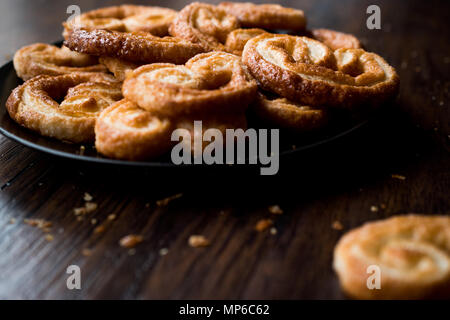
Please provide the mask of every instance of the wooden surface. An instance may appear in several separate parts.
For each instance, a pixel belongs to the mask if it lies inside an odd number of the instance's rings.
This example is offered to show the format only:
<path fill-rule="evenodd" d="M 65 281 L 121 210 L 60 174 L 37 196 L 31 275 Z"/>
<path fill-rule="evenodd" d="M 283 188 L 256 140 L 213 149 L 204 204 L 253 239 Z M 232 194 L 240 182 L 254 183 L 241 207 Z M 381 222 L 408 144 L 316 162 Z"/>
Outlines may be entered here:
<path fill-rule="evenodd" d="M 291 299 L 344 298 L 331 267 L 333 247 L 344 231 L 371 220 L 408 212 L 450 214 L 449 199 L 449 100 L 450 38 L 447 15 L 450 10 L 449 1 L 330 1 L 283 1 L 283 4 L 305 9 L 311 27 L 329 27 L 359 35 L 369 50 L 379 53 L 398 69 L 401 77 L 401 91 L 398 101 L 362 131 L 333 145 L 282 163 L 278 177 L 262 177 L 240 171 L 222 174 L 209 171 L 158 170 L 142 172 L 86 165 L 40 154 L 0 136 L 0 298 L 86 299 L 97 298 L 152 299 L 235 299 Z M 2 0 L 0 4 L 0 62 L 7 62 L 17 48 L 35 42 L 52 42 L 61 39 L 60 22 L 65 18 L 67 5 L 77 3 L 85 10 L 121 1 L 24 1 Z M 253 227 L 259 219 L 271 216 L 266 207 L 278 204 L 284 211 L 283 215 L 274 217 L 277 234 L 254 232 Z M 368 31 L 365 24 L 367 5 L 376 3 L 382 8 L 382 30 Z M 80 266 L 82 274 L 82 290 L 69 291 L 66 287 L 66 267 L 73 264 Z M 84 192 L 92 194 L 99 208 L 78 222 L 72 209 L 82 206 Z M 142 234 L 144 239 L 132 255 L 118 244 L 119 240 L 130 233 Z M 46 241 L 44 232 L 22 222 L 26 218 L 51 220 L 53 241 Z M 187 240 L 191 234 L 202 234 L 211 240 L 211 247 L 202 249 L 188 247 Z M 156 206 L 155 201 L 181 192 L 184 196 L 165 207 Z M 117 220 L 106 223 L 105 233 L 95 234 L 93 230 L 111 214 L 117 215 Z M 185 1 L 162 1 L 153 3 L 181 9 Z M 333 230 L 330 225 L 338 219 L 344 227 L 343 231 Z M 164 257 L 159 254 L 161 247 L 170 250 Z M 86 247 L 92 250 L 90 257 L 82 254 Z M 392 178 L 392 174 L 403 175 L 405 180 Z M 371 210 L 372 205 L 380 209 L 376 213 Z M 91 225 L 91 219 L 97 219 L 97 225 Z"/>

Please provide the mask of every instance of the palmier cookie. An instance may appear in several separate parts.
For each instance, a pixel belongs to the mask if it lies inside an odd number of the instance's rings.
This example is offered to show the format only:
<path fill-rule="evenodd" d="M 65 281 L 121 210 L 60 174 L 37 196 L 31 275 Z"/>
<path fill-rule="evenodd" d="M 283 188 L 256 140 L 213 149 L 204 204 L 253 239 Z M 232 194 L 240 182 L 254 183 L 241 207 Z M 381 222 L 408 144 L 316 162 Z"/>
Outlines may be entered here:
<path fill-rule="evenodd" d="M 272 30 L 283 30 L 300 31 L 305 29 L 306 23 L 306 19 L 303 11 L 295 9 L 283 7 L 276 4 L 265 4 L 259 5 L 248 2 L 244 3 L 234 2 L 221 2 L 218 7 L 224 10 L 228 13 L 237 17 L 242 27 L 249 28 L 260 28 Z"/>
<path fill-rule="evenodd" d="M 215 6 L 209 4 L 194 2 L 182 9 L 173 22 L 169 29 L 169 33 L 173 36 L 185 39 L 193 43 L 201 45 L 205 52 L 215 50 L 224 50 L 224 45 L 227 35 L 232 31 L 240 27 L 236 17 L 228 14 L 223 10 Z"/>
<path fill-rule="evenodd" d="M 118 81 L 122 82 L 125 80 L 127 73 L 139 67 L 139 64 L 134 63 L 123 60 L 116 58 L 103 56 L 99 58 L 99 62 L 107 68 L 115 77 Z"/>
<path fill-rule="evenodd" d="M 399 86 L 399 78 L 395 70 L 382 58 L 376 54 L 367 52 L 361 49 L 339 49 L 333 52 L 330 48 L 318 41 L 305 37 L 299 37 L 284 35 L 263 34 L 248 41 L 243 52 L 242 60 L 252 74 L 258 81 L 264 90 L 273 92 L 298 103 L 313 106 L 326 106 L 340 108 L 350 108 L 361 104 L 376 105 L 396 94 Z"/>
<path fill-rule="evenodd" d="M 368 223 L 345 234 L 335 248 L 333 266 L 339 277 L 341 285 L 345 292 L 352 297 L 362 299 L 411 299 L 434 298 L 450 298 L 450 217 L 440 216 L 405 215 Z M 378 289 L 375 279 L 367 279 L 372 275 L 377 276 L 380 281 Z M 376 268 L 380 272 L 375 275 Z"/>
<path fill-rule="evenodd" d="M 171 121 L 167 119 L 162 119 L 155 116 L 150 112 L 140 108 L 134 103 L 125 99 L 116 103 L 105 110 L 99 116 L 95 127 L 96 141 L 95 143 L 97 151 L 108 157 L 120 159 L 133 160 L 143 160 L 157 157 L 169 151 L 172 144 L 171 139 L 173 128 Z"/>
<path fill-rule="evenodd" d="M 324 127 L 328 121 L 328 116 L 326 111 L 322 109 L 301 105 L 284 98 L 276 97 L 272 99 L 262 93 L 258 93 L 258 97 L 252 105 L 250 111 L 260 119 L 269 124 L 275 125 L 276 127 L 288 129 L 295 132 L 306 132 L 316 130 Z"/>
<path fill-rule="evenodd" d="M 166 8 L 131 5 L 120 5 L 122 6 L 107 7 L 87 12 L 76 18 L 64 23 L 64 36 L 66 39 L 73 30 L 82 28 L 91 31 L 97 29 L 126 32 L 132 32 L 139 31 L 148 32 L 156 36 L 164 36 L 168 35 L 168 28 L 177 14 L 176 11 Z"/>
<path fill-rule="evenodd" d="M 32 45 L 26 46 L 17 51 L 14 57 L 14 65 L 17 75 L 25 81 L 39 75 L 47 75 L 54 76 L 73 73 L 74 72 L 107 72 L 106 68 L 98 63 L 98 59 L 91 56 L 74 52 L 66 47 L 61 48 L 51 45 L 41 43 L 37 43 Z"/>
<path fill-rule="evenodd" d="M 226 40 L 225 45 L 225 51 L 241 56 L 246 43 L 251 39 L 259 35 L 266 33 L 266 31 L 256 28 L 251 29 L 237 29 L 229 33 Z"/>
<path fill-rule="evenodd" d="M 333 50 L 336 50 L 342 48 L 354 49 L 358 49 L 362 47 L 360 41 L 354 36 L 350 34 L 336 31 L 328 29 L 313 29 L 311 32 L 312 37 L 317 40 L 323 43 Z"/>
<path fill-rule="evenodd" d="M 143 66 L 128 74 L 123 86 L 123 93 L 126 98 L 137 103 L 141 107 L 160 116 L 175 117 L 201 113 L 203 114 L 237 112 L 244 112 L 255 97 L 257 88 L 256 80 L 250 79 L 238 56 L 223 52 L 211 52 L 198 55 L 187 62 L 185 66 L 169 64 L 152 64 Z"/>
<path fill-rule="evenodd" d="M 167 62 L 179 64 L 184 63 L 190 58 L 204 51 L 198 44 L 191 43 L 185 40 L 169 37 L 162 38 L 153 36 L 148 33 L 142 32 L 125 33 L 121 32 L 102 30 L 96 30 L 90 31 L 79 29 L 70 33 L 65 43 L 66 46 L 75 51 L 92 55 L 113 57 L 133 62 L 144 63 L 163 62 Z"/>
<path fill-rule="evenodd" d="M 121 92 L 121 84 L 115 81 L 113 77 L 100 73 L 75 73 L 68 75 L 63 75 L 54 77 L 48 76 L 39 76 L 27 81 L 13 91 L 6 103 L 6 107 L 12 119 L 21 125 L 45 136 L 76 143 L 94 141 L 94 129 L 96 118 L 101 111 L 122 97 Z"/>

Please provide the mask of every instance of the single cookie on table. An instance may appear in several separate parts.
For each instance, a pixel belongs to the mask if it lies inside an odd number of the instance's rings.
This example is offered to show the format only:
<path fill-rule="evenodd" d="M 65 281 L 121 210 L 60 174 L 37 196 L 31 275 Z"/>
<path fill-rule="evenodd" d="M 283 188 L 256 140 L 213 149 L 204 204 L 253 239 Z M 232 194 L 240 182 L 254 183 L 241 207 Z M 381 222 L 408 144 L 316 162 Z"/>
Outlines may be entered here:
<path fill-rule="evenodd" d="M 239 2 L 221 2 L 218 7 L 224 10 L 229 14 L 236 16 L 242 27 L 249 28 L 259 28 L 273 30 L 281 30 L 300 31 L 305 29 L 306 25 L 306 19 L 303 11 L 296 9 L 283 7 L 277 4 L 263 4 L 259 5 L 248 2 L 243 3 Z"/>
<path fill-rule="evenodd" d="M 158 157 L 169 151 L 173 144 L 171 141 L 171 135 L 174 128 L 172 122 L 168 119 L 160 118 L 145 110 L 140 108 L 134 103 L 125 99 L 116 103 L 105 110 L 101 113 L 97 120 L 95 128 L 96 140 L 95 144 L 98 152 L 108 157 L 119 159 L 132 160 L 144 160 Z"/>
<path fill-rule="evenodd" d="M 64 38 L 67 38 L 72 31 L 81 28 L 91 31 L 97 29 L 101 29 L 113 31 L 130 32 L 141 31 L 150 33 L 156 36 L 164 36 L 168 35 L 168 28 L 178 12 L 167 8 L 132 5 L 122 5 L 120 6 L 106 7 L 87 12 L 67 22 L 63 23 L 64 29 Z"/>
<path fill-rule="evenodd" d="M 291 101 L 285 98 L 276 97 L 272 98 L 265 94 L 259 92 L 257 98 L 250 108 L 249 111 L 258 118 L 269 124 L 275 125 L 277 127 L 287 129 L 294 132 L 302 133 L 317 130 L 325 127 L 328 122 L 328 114 L 326 110 L 302 105 Z"/>
<path fill-rule="evenodd" d="M 333 266 L 338 275 L 343 290 L 353 298 L 364 299 L 412 299 L 435 298 L 450 298 L 450 216 L 406 215 L 368 223 L 345 234 L 335 247 Z M 376 285 L 375 279 L 369 279 L 371 275 L 377 276 L 373 270 L 367 271 L 372 265 L 379 269 L 379 288 L 368 289 L 368 281 L 372 280 L 371 285 Z"/>
<path fill-rule="evenodd" d="M 251 29 L 237 29 L 228 34 L 225 44 L 225 51 L 241 56 L 246 43 L 251 39 L 259 35 L 266 33 L 266 31 L 258 28 Z"/>
<path fill-rule="evenodd" d="M 144 32 L 122 32 L 102 30 L 95 30 L 91 31 L 79 29 L 70 33 L 64 44 L 72 50 L 82 53 L 98 56 L 106 56 L 121 59 L 132 62 L 141 63 L 168 62 L 178 64 L 184 63 L 192 57 L 204 51 L 201 46 L 182 39 L 171 37 L 160 38 Z"/>
<path fill-rule="evenodd" d="M 127 99 L 135 102 L 142 108 L 164 117 L 174 117 L 195 114 L 227 113 L 234 112 L 243 113 L 256 96 L 257 84 L 255 80 L 251 78 L 241 63 L 240 57 L 224 52 L 211 52 L 198 55 L 188 61 L 186 65 L 160 64 L 152 64 L 143 66 L 128 74 L 123 86 L 123 94 Z"/>
<path fill-rule="evenodd" d="M 186 40 L 201 45 L 205 52 L 216 50 L 225 50 L 224 44 L 229 33 L 234 30 L 239 28 L 240 24 L 235 16 L 227 14 L 224 10 L 209 4 L 194 2 L 182 9 L 174 20 L 169 29 L 169 33 L 173 36 L 185 39 Z"/>
<path fill-rule="evenodd" d="M 328 29 L 313 29 L 311 32 L 312 37 L 328 46 L 331 50 L 336 50 L 341 48 L 356 49 L 362 48 L 360 41 L 354 36 L 350 34 Z"/>
<path fill-rule="evenodd" d="M 389 65 L 383 58 L 376 54 L 367 52 L 361 49 L 339 49 L 333 52 L 330 48 L 318 41 L 305 37 L 299 37 L 286 35 L 264 34 L 248 40 L 243 52 L 242 59 L 252 75 L 256 78 L 263 89 L 275 93 L 292 101 L 311 106 L 324 106 L 343 109 L 350 109 L 360 105 L 375 106 L 393 97 L 398 92 L 399 84 L 399 78 L 394 68 Z"/>
<path fill-rule="evenodd" d="M 54 76 L 74 73 L 75 72 L 108 72 L 104 66 L 100 65 L 97 58 L 88 55 L 75 52 L 65 47 L 60 48 L 55 46 L 41 43 L 36 43 L 22 48 L 15 53 L 13 62 L 18 77 L 25 81 L 40 75 L 45 75 Z"/>
<path fill-rule="evenodd" d="M 44 136 L 75 143 L 90 142 L 94 140 L 94 128 L 96 119 L 101 111 L 122 98 L 121 89 L 121 83 L 117 82 L 113 77 L 103 73 L 75 73 L 53 77 L 49 76 L 39 76 L 29 80 L 14 90 L 7 101 L 6 107 L 11 118 L 22 126 L 37 132 Z"/>

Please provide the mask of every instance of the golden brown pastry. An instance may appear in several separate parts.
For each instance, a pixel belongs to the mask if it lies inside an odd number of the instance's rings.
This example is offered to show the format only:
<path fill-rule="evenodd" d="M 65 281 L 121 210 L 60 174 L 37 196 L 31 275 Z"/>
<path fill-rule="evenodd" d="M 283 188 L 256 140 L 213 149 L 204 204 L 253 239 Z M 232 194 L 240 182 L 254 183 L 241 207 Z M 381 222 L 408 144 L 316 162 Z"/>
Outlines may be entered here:
<path fill-rule="evenodd" d="M 225 51 L 241 56 L 246 43 L 251 39 L 261 34 L 265 33 L 267 32 L 261 29 L 254 28 L 252 29 L 237 29 L 228 34 L 225 44 Z"/>
<path fill-rule="evenodd" d="M 261 93 L 258 93 L 258 97 L 249 110 L 258 117 L 266 122 L 274 125 L 280 128 L 288 129 L 297 132 L 307 132 L 322 128 L 327 124 L 328 120 L 327 112 L 322 109 L 301 105 L 284 98 L 279 97 L 272 99 Z"/>
<path fill-rule="evenodd" d="M 130 62 L 116 58 L 103 56 L 99 58 L 99 62 L 107 68 L 114 75 L 117 80 L 122 82 L 125 80 L 127 73 L 139 67 L 139 65 L 135 63 Z"/>
<path fill-rule="evenodd" d="M 405 215 L 368 223 L 345 234 L 335 248 L 333 266 L 339 277 L 341 285 L 345 292 L 354 298 L 365 299 L 403 299 L 450 298 L 450 217 L 442 216 Z M 374 272 L 366 269 L 370 266 L 377 266 L 380 271 L 380 289 L 368 289 L 367 280 Z"/>
<path fill-rule="evenodd" d="M 183 115 L 213 113 L 244 112 L 255 97 L 257 88 L 256 80 L 250 79 L 238 56 L 223 52 L 211 52 L 198 55 L 188 61 L 185 66 L 169 64 L 152 64 L 143 66 L 128 74 L 123 86 L 123 93 L 126 98 L 137 103 L 141 107 L 160 116 L 174 117 Z"/>
<path fill-rule="evenodd" d="M 148 32 L 156 36 L 164 36 L 168 35 L 168 28 L 178 12 L 171 9 L 158 7 L 153 7 L 133 5 L 122 5 L 120 6 L 106 7 L 84 13 L 77 18 L 64 23 L 64 36 L 66 39 L 73 30 L 82 28 L 91 31 L 97 29 L 126 32 L 132 32 L 139 31 Z"/>
<path fill-rule="evenodd" d="M 317 40 L 323 43 L 333 50 L 336 50 L 342 48 L 350 48 L 357 49 L 361 48 L 361 44 L 359 40 L 354 36 L 350 34 L 340 32 L 328 29 L 315 29 L 311 31 L 312 36 Z"/>
<path fill-rule="evenodd" d="M 265 4 L 259 5 L 248 2 L 243 3 L 237 2 L 221 2 L 218 7 L 224 10 L 228 13 L 237 17 L 242 27 L 249 28 L 260 28 L 272 30 L 283 30 L 300 31 L 305 29 L 306 23 L 306 19 L 302 10 L 283 7 L 277 4 Z"/>
<path fill-rule="evenodd" d="M 227 35 L 232 31 L 240 27 L 240 26 L 235 16 L 227 14 L 224 10 L 209 4 L 194 2 L 182 9 L 177 16 L 169 29 L 169 33 L 173 36 L 185 39 L 188 41 L 201 45 L 205 52 L 216 50 L 224 50 L 224 45 Z"/>
<path fill-rule="evenodd" d="M 305 37 L 298 37 L 286 35 L 263 34 L 248 41 L 243 52 L 242 60 L 252 74 L 258 81 L 264 90 L 274 92 L 292 101 L 311 106 L 326 106 L 338 108 L 351 108 L 360 104 L 376 105 L 395 95 L 399 86 L 399 78 L 395 70 L 382 58 L 376 54 L 367 52 L 361 49 L 339 49 L 333 52 L 330 48 L 318 41 Z"/>
<path fill-rule="evenodd" d="M 51 45 L 41 43 L 37 43 L 32 45 L 26 46 L 17 51 L 14 57 L 14 65 L 17 75 L 25 81 L 39 75 L 47 75 L 54 76 L 73 73 L 74 72 L 107 72 L 106 68 L 98 63 L 98 59 L 91 56 L 74 52 L 66 47 L 61 48 Z"/>
<path fill-rule="evenodd" d="M 101 73 L 74 73 L 72 74 L 53 77 L 49 76 L 39 76 L 27 81 L 14 90 L 7 101 L 6 107 L 12 119 L 24 127 L 40 133 L 41 135 L 76 143 L 94 141 L 94 126 L 97 117 L 102 110 L 121 98 L 121 84 L 115 81 L 114 77 Z"/>
<path fill-rule="evenodd" d="M 66 46 L 75 51 L 92 55 L 113 57 L 133 62 L 144 63 L 163 62 L 167 62 L 179 64 L 184 63 L 190 58 L 204 51 L 201 46 L 184 40 L 171 37 L 162 38 L 153 36 L 148 33 L 142 32 L 138 32 L 126 33 L 113 31 L 97 30 L 90 31 L 79 29 L 70 33 L 65 43 Z"/>
<path fill-rule="evenodd" d="M 138 107 L 135 103 L 125 99 L 116 103 L 105 110 L 100 115 L 95 126 L 96 142 L 95 144 L 97 151 L 106 156 L 119 159 L 134 160 L 143 160 L 157 157 L 169 151 L 172 144 L 171 139 L 173 128 L 171 121 L 156 117 L 151 113 Z"/>
<path fill-rule="evenodd" d="M 209 141 L 204 141 L 203 136 L 208 129 L 215 129 L 219 130 L 223 138 L 223 143 L 225 146 L 226 140 L 226 129 L 238 129 L 247 130 L 247 120 L 244 113 L 230 113 L 228 114 L 222 114 L 200 115 L 180 118 L 176 123 L 176 127 L 188 130 L 191 138 L 190 143 L 192 155 L 195 156 L 196 152 L 194 141 L 196 139 L 202 142 L 200 149 L 201 153 L 211 142 Z M 195 130 L 194 123 L 196 121 L 202 121 L 201 131 Z"/>

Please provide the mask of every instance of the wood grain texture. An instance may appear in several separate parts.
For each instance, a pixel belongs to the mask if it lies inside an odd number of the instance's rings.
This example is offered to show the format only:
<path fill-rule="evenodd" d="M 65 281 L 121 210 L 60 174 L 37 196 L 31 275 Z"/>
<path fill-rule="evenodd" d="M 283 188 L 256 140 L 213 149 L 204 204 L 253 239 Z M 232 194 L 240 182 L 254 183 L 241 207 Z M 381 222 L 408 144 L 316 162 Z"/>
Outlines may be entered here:
<path fill-rule="evenodd" d="M 449 159 L 449 102 L 450 36 L 446 14 L 450 9 L 449 1 L 341 1 L 305 0 L 280 2 L 306 11 L 310 27 L 326 27 L 352 33 L 361 38 L 368 50 L 379 53 L 398 69 L 401 77 L 401 93 L 397 100 L 360 132 L 332 145 L 281 163 L 279 177 L 261 177 L 250 172 L 229 170 L 225 173 L 200 170 L 169 170 L 139 171 L 87 165 L 40 154 L 0 136 L 0 298 L 83 299 L 115 298 L 128 299 L 344 299 L 331 266 L 333 247 L 343 232 L 368 221 L 408 212 L 450 214 L 449 189 L 450 180 Z M 0 1 L 0 62 L 6 62 L 21 45 L 37 42 L 52 42 L 61 39 L 60 22 L 65 18 L 67 5 L 77 3 L 84 10 L 120 3 L 122 1 L 43 1 Z M 255 232 L 253 228 L 258 219 L 271 217 L 267 206 L 278 204 L 285 213 L 274 218 L 277 234 Z M 365 27 L 366 7 L 375 2 L 382 9 L 382 30 L 372 31 Z M 66 267 L 72 264 L 80 265 L 82 272 L 82 291 L 69 291 L 66 287 Z M 85 191 L 92 195 L 99 208 L 79 222 L 72 209 L 82 206 Z M 22 223 L 25 218 L 51 220 L 54 240 L 49 242 L 42 231 Z M 118 244 L 122 237 L 131 233 L 142 234 L 144 239 L 133 255 Z M 209 248 L 190 248 L 186 242 L 191 234 L 202 234 L 212 241 Z M 137 3 L 161 5 L 181 9 L 186 1 L 129 1 Z M 163 207 L 158 207 L 155 201 L 181 192 L 184 196 Z M 345 229 L 339 232 L 330 227 L 337 219 Z M 105 222 L 105 232 L 95 235 L 94 228 Z M 86 247 L 92 250 L 90 257 L 81 254 Z M 168 255 L 160 256 L 160 248 L 168 248 Z M 393 179 L 392 174 L 406 176 L 405 180 Z M 118 216 L 114 221 L 107 221 L 110 214 Z M 371 211 L 372 205 L 380 209 L 376 212 Z M 90 219 L 98 219 L 94 226 Z"/>

